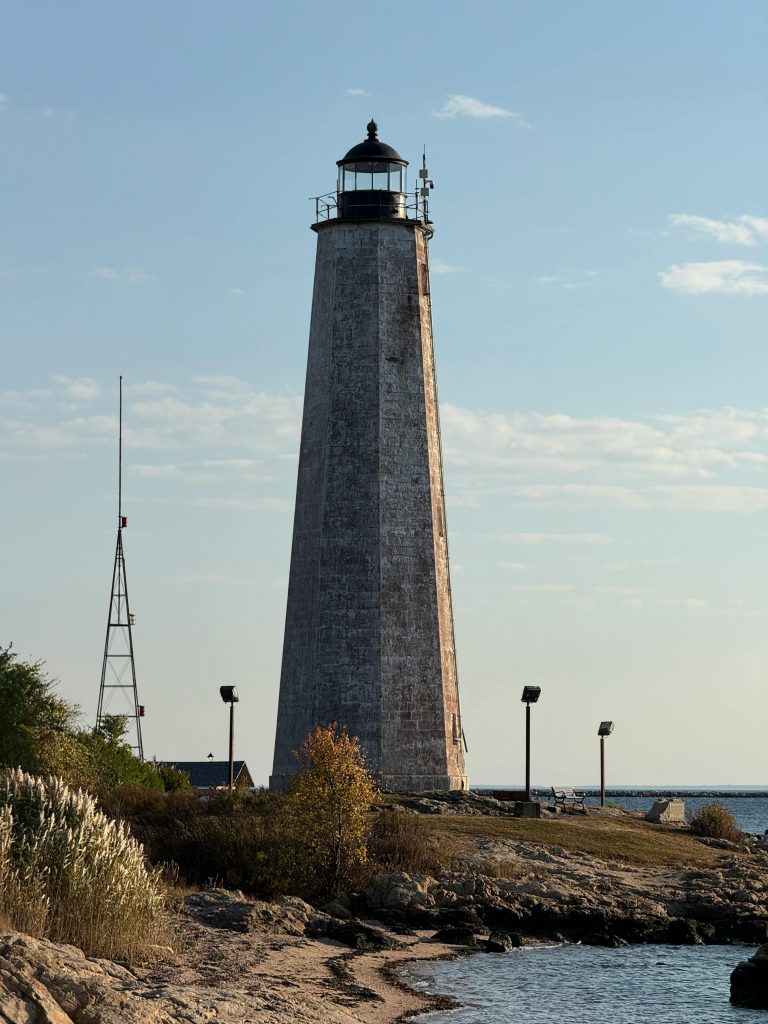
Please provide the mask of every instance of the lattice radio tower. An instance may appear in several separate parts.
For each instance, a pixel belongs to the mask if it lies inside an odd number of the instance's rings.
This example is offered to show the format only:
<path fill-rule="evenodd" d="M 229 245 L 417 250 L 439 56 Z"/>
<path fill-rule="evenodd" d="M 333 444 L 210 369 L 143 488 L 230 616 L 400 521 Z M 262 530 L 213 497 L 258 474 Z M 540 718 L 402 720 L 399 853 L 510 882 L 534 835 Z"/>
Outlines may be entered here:
<path fill-rule="evenodd" d="M 120 376 L 119 394 L 118 471 L 118 523 L 116 547 L 97 712 L 96 727 L 100 728 L 109 714 L 127 715 L 129 732 L 129 746 L 143 760 L 143 748 L 141 730 L 141 719 L 144 715 L 144 707 L 138 703 L 138 698 L 132 632 L 135 616 L 130 612 L 122 534 L 123 529 L 127 527 L 127 519 L 122 512 L 122 376 Z"/>

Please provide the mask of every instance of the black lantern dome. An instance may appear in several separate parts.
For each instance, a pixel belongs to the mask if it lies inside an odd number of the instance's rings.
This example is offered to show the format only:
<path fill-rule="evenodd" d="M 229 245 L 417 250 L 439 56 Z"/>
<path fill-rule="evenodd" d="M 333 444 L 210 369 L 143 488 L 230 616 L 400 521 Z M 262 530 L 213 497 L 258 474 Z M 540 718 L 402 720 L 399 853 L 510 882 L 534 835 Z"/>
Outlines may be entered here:
<path fill-rule="evenodd" d="M 368 138 L 350 149 L 344 157 L 338 161 L 338 212 L 340 218 L 355 220 L 378 220 L 405 219 L 407 215 L 405 200 L 407 163 L 394 148 L 378 140 L 378 126 L 372 119 L 367 126 Z"/>

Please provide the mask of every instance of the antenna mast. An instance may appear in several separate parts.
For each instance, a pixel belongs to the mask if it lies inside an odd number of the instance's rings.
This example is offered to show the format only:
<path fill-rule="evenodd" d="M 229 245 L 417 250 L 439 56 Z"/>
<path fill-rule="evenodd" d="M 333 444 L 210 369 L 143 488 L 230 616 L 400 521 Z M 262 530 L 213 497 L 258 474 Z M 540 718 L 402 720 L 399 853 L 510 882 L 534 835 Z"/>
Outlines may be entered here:
<path fill-rule="evenodd" d="M 419 178 L 419 186 L 417 190 L 417 219 L 420 212 L 421 218 L 425 224 L 430 224 L 429 211 L 429 198 L 431 190 L 434 188 L 434 182 L 429 177 L 429 172 L 426 163 L 426 147 L 424 146 L 423 153 L 422 166 L 419 170 L 418 174 Z"/>
<path fill-rule="evenodd" d="M 127 519 L 122 513 L 122 374 L 119 381 L 118 478 L 118 528 L 99 694 L 95 729 L 100 729 L 110 715 L 125 715 L 128 721 L 128 742 L 135 754 L 143 761 L 143 747 L 141 731 L 141 719 L 144 715 L 144 708 L 138 701 L 132 629 L 135 619 L 129 607 L 125 561 L 121 531 L 127 527 Z"/>

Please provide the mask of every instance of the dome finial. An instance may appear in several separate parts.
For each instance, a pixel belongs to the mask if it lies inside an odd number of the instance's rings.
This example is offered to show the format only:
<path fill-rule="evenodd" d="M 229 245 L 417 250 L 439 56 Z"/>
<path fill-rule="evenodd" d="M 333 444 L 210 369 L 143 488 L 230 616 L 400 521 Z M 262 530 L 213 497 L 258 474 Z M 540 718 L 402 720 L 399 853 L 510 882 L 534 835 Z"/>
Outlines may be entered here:
<path fill-rule="evenodd" d="M 372 141 L 377 139 L 378 126 L 375 120 L 371 119 L 367 126 L 368 136 L 368 140 Z"/>

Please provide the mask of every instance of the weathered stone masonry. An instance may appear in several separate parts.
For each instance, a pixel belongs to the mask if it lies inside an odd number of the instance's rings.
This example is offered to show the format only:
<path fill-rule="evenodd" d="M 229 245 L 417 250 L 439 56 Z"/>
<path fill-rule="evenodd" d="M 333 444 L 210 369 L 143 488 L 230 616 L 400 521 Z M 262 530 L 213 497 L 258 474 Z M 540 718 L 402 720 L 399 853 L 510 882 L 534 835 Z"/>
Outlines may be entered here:
<path fill-rule="evenodd" d="M 336 722 L 360 738 L 369 765 L 387 790 L 466 788 L 455 657 L 432 338 L 427 251 L 428 227 L 413 219 L 355 222 L 338 219 L 317 223 L 318 243 L 272 787 L 281 788 L 297 767 L 293 754 L 313 727 Z"/>

